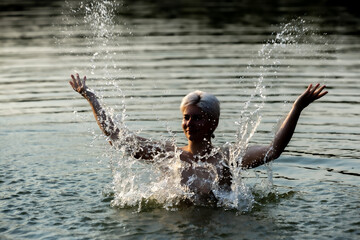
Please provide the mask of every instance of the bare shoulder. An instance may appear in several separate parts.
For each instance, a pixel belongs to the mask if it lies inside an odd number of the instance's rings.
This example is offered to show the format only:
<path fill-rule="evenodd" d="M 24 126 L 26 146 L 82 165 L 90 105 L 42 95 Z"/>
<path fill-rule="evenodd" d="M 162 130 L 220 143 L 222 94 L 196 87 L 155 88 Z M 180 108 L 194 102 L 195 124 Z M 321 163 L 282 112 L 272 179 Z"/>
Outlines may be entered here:
<path fill-rule="evenodd" d="M 184 146 L 179 148 L 181 151 L 185 151 L 188 152 L 187 148 L 188 150 L 188 146 Z"/>
<path fill-rule="evenodd" d="M 193 156 L 188 150 L 188 146 L 184 146 L 179 148 L 181 152 L 180 155 L 180 160 L 191 164 L 193 160 Z"/>

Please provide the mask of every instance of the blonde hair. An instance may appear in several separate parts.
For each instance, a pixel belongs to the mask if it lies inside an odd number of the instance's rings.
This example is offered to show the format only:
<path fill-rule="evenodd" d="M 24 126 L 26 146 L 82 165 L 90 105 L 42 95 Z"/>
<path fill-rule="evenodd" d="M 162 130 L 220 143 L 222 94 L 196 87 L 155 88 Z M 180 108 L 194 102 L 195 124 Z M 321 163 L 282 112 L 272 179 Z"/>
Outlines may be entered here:
<path fill-rule="evenodd" d="M 200 107 L 203 111 L 210 115 L 215 119 L 219 119 L 220 115 L 220 103 L 218 99 L 213 95 L 202 91 L 197 90 L 188 94 L 183 98 L 180 107 L 180 111 L 184 112 L 186 106 L 192 105 Z"/>

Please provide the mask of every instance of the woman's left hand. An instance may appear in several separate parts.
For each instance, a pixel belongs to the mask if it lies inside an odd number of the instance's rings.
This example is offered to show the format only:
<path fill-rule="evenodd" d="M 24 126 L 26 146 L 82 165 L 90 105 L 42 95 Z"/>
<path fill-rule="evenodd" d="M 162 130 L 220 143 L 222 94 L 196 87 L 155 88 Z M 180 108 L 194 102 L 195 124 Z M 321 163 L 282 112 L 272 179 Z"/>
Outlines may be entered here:
<path fill-rule="evenodd" d="M 311 83 L 308 87 L 304 93 L 298 97 L 294 104 L 294 107 L 298 107 L 301 111 L 302 110 L 305 108 L 310 104 L 316 100 L 322 97 L 328 93 L 327 91 L 323 91 L 326 86 L 322 84 L 321 88 L 319 83 L 314 86 Z"/>

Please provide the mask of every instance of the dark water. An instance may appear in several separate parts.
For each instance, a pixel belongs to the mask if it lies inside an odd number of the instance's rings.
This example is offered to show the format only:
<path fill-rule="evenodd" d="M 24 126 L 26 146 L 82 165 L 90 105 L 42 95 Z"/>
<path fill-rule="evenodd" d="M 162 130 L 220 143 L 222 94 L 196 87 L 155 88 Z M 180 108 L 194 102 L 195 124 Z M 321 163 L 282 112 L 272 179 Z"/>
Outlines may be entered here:
<path fill-rule="evenodd" d="M 297 1 L 173 1 L 126 1 L 114 6 L 114 18 L 109 19 L 94 10 L 92 15 L 78 1 L 1 1 L 0 6 L 0 226 L 0 239 L 256 239 L 358 239 L 360 234 L 359 151 L 359 90 L 360 63 L 359 18 L 355 6 L 339 1 L 324 1 L 320 4 Z M 140 130 L 142 136 L 157 138 L 169 135 L 167 127 L 174 132 L 179 143 L 185 143 L 180 127 L 181 117 L 178 108 L 182 96 L 197 88 L 216 94 L 222 105 L 221 121 L 216 133 L 215 144 L 220 145 L 234 140 L 235 122 L 255 89 L 255 85 L 261 78 L 265 99 L 255 95 L 247 112 L 256 109 L 263 103 L 261 110 L 262 121 L 250 143 L 265 144 L 271 141 L 277 123 L 291 107 L 291 103 L 309 83 L 321 82 L 328 86 L 329 94 L 304 112 L 291 142 L 282 157 L 273 163 L 269 170 L 263 167 L 244 173 L 244 181 L 252 190 L 255 200 L 250 211 L 230 210 L 199 207 L 186 207 L 173 211 L 149 204 L 139 211 L 139 207 L 120 208 L 109 204 L 114 198 L 113 177 L 109 166 L 114 154 L 100 135 L 87 103 L 73 92 L 68 83 L 69 75 L 75 72 L 88 75 L 88 83 L 104 96 L 104 102 L 119 112 L 122 108 L 124 94 L 128 117 L 127 123 L 131 129 Z M 296 40 L 295 44 L 266 44 L 284 29 L 293 29 Z M 281 39 L 291 36 L 286 32 Z"/>

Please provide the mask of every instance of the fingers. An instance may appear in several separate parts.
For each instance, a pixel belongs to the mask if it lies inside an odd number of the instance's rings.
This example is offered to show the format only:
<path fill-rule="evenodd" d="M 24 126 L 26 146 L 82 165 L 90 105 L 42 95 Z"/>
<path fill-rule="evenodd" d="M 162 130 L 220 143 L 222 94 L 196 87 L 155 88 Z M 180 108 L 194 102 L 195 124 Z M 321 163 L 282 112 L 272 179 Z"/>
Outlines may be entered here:
<path fill-rule="evenodd" d="M 72 86 L 74 90 L 78 87 L 78 84 L 74 76 L 75 75 L 71 75 L 72 81 L 69 82 L 71 86 Z"/>
<path fill-rule="evenodd" d="M 322 86 L 313 93 L 317 94 L 319 93 L 327 86 L 324 85 Z M 318 85 L 319 85 L 319 84 L 318 83 Z"/>
<path fill-rule="evenodd" d="M 326 91 L 321 93 L 317 96 L 317 100 L 318 99 L 322 97 L 328 93 L 328 91 Z"/>
<path fill-rule="evenodd" d="M 308 87 L 305 92 L 310 92 L 311 88 L 312 88 L 312 84 L 309 84 Z"/>
<path fill-rule="evenodd" d="M 322 97 L 328 93 L 328 91 L 324 91 L 323 93 L 324 88 L 325 90 L 326 85 L 322 85 L 319 89 L 320 84 L 318 82 L 314 87 L 314 88 L 310 90 L 310 96 L 314 97 L 314 100 L 318 99 Z M 309 87 L 311 85 L 310 83 Z"/>
<path fill-rule="evenodd" d="M 82 83 L 82 82 L 78 73 L 76 73 L 76 82 L 79 88 L 80 87 L 81 88 L 83 84 Z"/>
<path fill-rule="evenodd" d="M 86 76 L 84 76 L 83 80 L 81 80 L 79 75 L 77 72 L 74 77 L 74 75 L 71 75 L 72 80 L 70 81 L 69 82 L 73 89 L 78 92 L 81 93 L 86 87 Z"/>
<path fill-rule="evenodd" d="M 323 90 L 326 86 L 324 85 L 322 86 L 313 93 L 317 100 L 318 97 L 319 99 L 319 97 Z"/>
<path fill-rule="evenodd" d="M 316 90 L 319 86 L 320 85 L 318 82 L 310 92 L 312 96 Z"/>
<path fill-rule="evenodd" d="M 325 91 L 323 93 L 323 91 L 326 86 L 327 85 L 324 85 L 322 86 L 314 92 L 314 97 L 315 95 L 316 99 L 318 99 L 322 97 L 328 93 L 329 92 Z"/>

